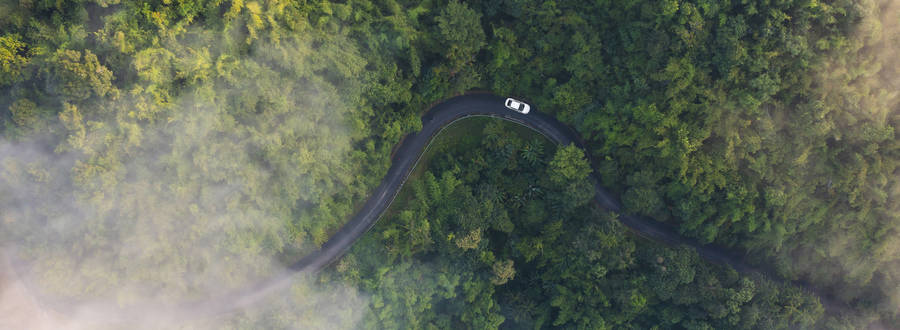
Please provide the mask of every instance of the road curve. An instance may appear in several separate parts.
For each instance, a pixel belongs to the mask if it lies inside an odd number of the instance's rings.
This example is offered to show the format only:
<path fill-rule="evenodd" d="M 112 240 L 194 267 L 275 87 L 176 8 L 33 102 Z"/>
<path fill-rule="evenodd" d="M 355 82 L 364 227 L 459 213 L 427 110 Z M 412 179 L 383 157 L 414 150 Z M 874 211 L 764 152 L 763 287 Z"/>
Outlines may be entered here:
<path fill-rule="evenodd" d="M 434 136 L 446 126 L 459 119 L 475 116 L 488 116 L 510 121 L 529 127 L 560 145 L 573 144 L 584 150 L 586 155 L 592 155 L 577 134 L 569 127 L 549 115 L 541 113 L 533 107 L 530 113 L 525 115 L 509 110 L 503 106 L 505 98 L 489 94 L 470 94 L 452 98 L 434 106 L 422 117 L 422 131 L 407 135 L 395 150 L 391 166 L 382 181 L 359 211 L 319 249 L 289 266 L 287 270 L 269 279 L 214 299 L 189 302 L 173 306 L 144 305 L 119 309 L 112 322 L 151 319 L 156 322 L 188 320 L 199 317 L 220 315 L 250 306 L 269 294 L 287 288 L 298 273 L 314 273 L 323 269 L 344 255 L 359 238 L 373 227 L 381 215 L 389 207 Z M 687 245 L 695 249 L 704 259 L 717 264 L 728 265 L 743 274 L 761 273 L 776 281 L 782 282 L 771 269 L 754 267 L 747 264 L 740 255 L 720 246 L 704 245 L 680 235 L 674 227 L 641 216 L 619 215 L 618 220 L 640 236 L 671 245 Z M 594 199 L 601 207 L 616 213 L 622 212 L 622 206 L 616 197 L 600 185 L 594 173 L 589 177 L 596 191 Z M 48 306 L 62 312 L 71 312 L 75 304 L 40 298 Z M 846 308 L 819 295 L 824 306 L 830 311 L 841 311 Z M 815 294 L 817 290 L 803 283 L 793 283 Z M 99 306 L 96 310 L 109 311 L 110 306 Z M 91 310 L 81 303 L 78 311 Z"/>

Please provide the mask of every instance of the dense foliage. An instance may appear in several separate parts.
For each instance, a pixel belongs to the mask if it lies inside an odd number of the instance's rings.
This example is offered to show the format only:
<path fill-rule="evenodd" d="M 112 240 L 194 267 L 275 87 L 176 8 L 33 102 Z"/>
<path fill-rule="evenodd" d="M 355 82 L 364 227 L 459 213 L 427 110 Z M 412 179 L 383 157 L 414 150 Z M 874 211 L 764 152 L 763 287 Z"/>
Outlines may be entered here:
<path fill-rule="evenodd" d="M 13 242 L 32 260 L 47 290 L 63 296 L 113 296 L 122 305 L 152 294 L 164 300 L 206 294 L 220 287 L 236 287 L 316 248 L 347 219 L 388 169 L 391 148 L 407 133 L 418 129 L 418 116 L 431 103 L 474 87 L 522 97 L 578 129 L 591 147 L 603 184 L 620 193 L 627 210 L 675 224 L 684 235 L 742 250 L 755 262 L 774 265 L 782 277 L 807 281 L 852 307 L 858 323 L 900 324 L 900 236 L 897 126 L 900 29 L 898 1 L 853 0 L 741 1 L 441 1 L 21 0 L 0 3 L 0 241 Z M 487 126 L 484 141 L 434 159 L 379 227 L 328 275 L 372 295 L 365 324 L 387 327 L 410 324 L 515 326 L 534 325 L 734 327 L 814 322 L 821 312 L 803 294 L 699 262 L 690 251 L 664 248 L 623 235 L 613 216 L 593 209 L 579 151 L 527 140 L 511 142 L 501 126 Z"/>
<path fill-rule="evenodd" d="M 364 325 L 371 328 L 521 328 L 570 327 L 600 329 L 628 326 L 636 328 L 767 329 L 810 326 L 822 317 L 822 307 L 814 298 L 796 288 L 780 286 L 764 279 L 739 276 L 735 271 L 705 263 L 689 248 L 668 248 L 633 236 L 610 214 L 590 203 L 594 188 L 584 184 L 590 169 L 582 151 L 572 146 L 556 148 L 533 134 L 515 134 L 515 124 L 490 122 L 472 127 L 451 127 L 429 152 L 427 169 L 408 185 L 390 213 L 329 275 L 356 284 L 373 295 Z"/>
<path fill-rule="evenodd" d="M 900 39 L 898 2 L 807 1 L 657 2 L 612 2 L 524 6 L 515 19 L 538 24 L 510 24 L 502 34 L 516 37 L 490 43 L 493 59 L 504 58 L 502 65 L 489 67 L 491 88 L 529 96 L 578 128 L 591 142 L 605 185 L 619 191 L 628 210 L 676 223 L 686 235 L 747 250 L 762 263 L 773 263 L 786 278 L 806 280 L 831 289 L 840 299 L 890 315 L 887 324 L 897 324 L 900 270 L 897 266 L 900 243 L 897 168 L 900 163 L 895 128 L 900 125 L 897 72 L 900 65 L 894 58 Z"/>

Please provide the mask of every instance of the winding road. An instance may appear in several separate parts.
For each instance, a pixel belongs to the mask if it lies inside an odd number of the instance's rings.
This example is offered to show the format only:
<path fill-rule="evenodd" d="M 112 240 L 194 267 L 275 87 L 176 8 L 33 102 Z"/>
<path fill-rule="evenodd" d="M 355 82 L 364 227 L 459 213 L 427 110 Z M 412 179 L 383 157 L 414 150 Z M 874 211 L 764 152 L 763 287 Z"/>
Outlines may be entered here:
<path fill-rule="evenodd" d="M 488 116 L 510 121 L 529 127 L 560 145 L 574 144 L 585 151 L 586 155 L 592 155 L 574 131 L 551 116 L 541 113 L 533 108 L 529 114 L 525 115 L 504 108 L 504 97 L 488 94 L 469 94 L 449 99 L 431 108 L 422 118 L 422 130 L 405 137 L 395 150 L 391 166 L 382 181 L 359 211 L 319 249 L 293 264 L 284 272 L 264 281 L 215 299 L 191 302 L 175 306 L 142 306 L 130 307 L 117 313 L 116 318 L 131 321 L 152 317 L 154 321 L 166 320 L 175 321 L 195 318 L 200 315 L 220 315 L 250 306 L 269 294 L 287 288 L 297 273 L 314 273 L 323 269 L 344 255 L 356 241 L 373 227 L 381 215 L 387 209 L 426 150 L 433 137 L 454 121 L 473 116 Z M 782 282 L 771 269 L 762 269 L 748 265 L 741 256 L 723 247 L 714 245 L 704 245 L 680 235 L 675 228 L 645 217 L 626 215 L 620 215 L 617 219 L 637 234 L 648 239 L 672 245 L 686 245 L 695 249 L 699 255 L 713 263 L 727 265 L 744 274 L 761 273 L 777 281 Z M 596 190 L 595 201 L 603 208 L 619 214 L 623 207 L 614 195 L 599 185 L 597 178 L 592 173 L 590 179 Z M 61 312 L 71 311 L 72 304 L 50 301 L 49 306 Z M 823 305 L 829 310 L 843 310 L 841 306 L 819 295 Z M 793 283 L 813 293 L 818 292 L 804 283 Z M 79 310 L 92 310 L 81 305 Z M 107 307 L 97 309 L 109 311 Z M 158 311 L 148 314 L 148 310 Z"/>
<path fill-rule="evenodd" d="M 488 116 L 514 122 L 533 129 L 558 144 L 563 145 L 574 144 L 585 151 L 586 156 L 591 154 L 577 134 L 568 126 L 560 122 L 553 117 L 539 112 L 534 107 L 527 116 L 508 109 L 504 106 L 504 97 L 488 94 L 471 94 L 452 98 L 431 108 L 422 118 L 422 128 L 420 132 L 409 134 L 396 149 L 389 171 L 359 212 L 336 233 L 317 251 L 305 257 L 290 267 L 293 271 L 299 272 L 319 270 L 341 257 L 352 245 L 358 239 L 374 226 L 382 213 L 388 208 L 434 136 L 451 123 L 460 119 L 476 116 Z M 715 263 L 729 265 L 741 273 L 760 272 L 768 272 L 750 266 L 743 262 L 740 257 L 731 254 L 723 247 L 712 245 L 702 245 L 695 241 L 682 237 L 675 228 L 645 217 L 626 215 L 619 215 L 618 220 L 643 237 L 671 245 L 688 245 L 695 248 L 702 257 Z M 621 213 L 622 206 L 615 196 L 599 184 L 599 181 L 592 172 L 590 179 L 596 191 L 594 199 L 602 207 L 612 212 Z"/>

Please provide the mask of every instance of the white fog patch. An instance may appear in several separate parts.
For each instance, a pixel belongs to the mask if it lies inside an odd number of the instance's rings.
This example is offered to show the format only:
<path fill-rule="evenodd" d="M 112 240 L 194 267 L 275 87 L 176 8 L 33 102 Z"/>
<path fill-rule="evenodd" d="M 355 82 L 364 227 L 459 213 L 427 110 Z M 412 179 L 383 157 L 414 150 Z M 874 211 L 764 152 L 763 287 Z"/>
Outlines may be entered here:
<path fill-rule="evenodd" d="M 329 227 L 346 221 L 340 212 L 326 213 L 313 205 L 326 202 L 351 183 L 354 166 L 347 165 L 353 134 L 346 126 L 349 108 L 342 99 L 360 91 L 339 89 L 312 73 L 319 60 L 308 39 L 282 40 L 280 45 L 257 45 L 248 57 L 220 53 L 230 45 L 215 45 L 229 38 L 198 30 L 195 43 L 167 45 L 172 57 L 136 54 L 135 65 L 139 68 L 152 58 L 145 68 L 159 71 L 120 96 L 87 105 L 65 104 L 62 116 L 67 136 L 59 146 L 41 144 L 39 138 L 0 142 L 0 240 L 22 269 L 6 268 L 0 306 L 17 306 L 22 298 L 34 300 L 35 313 L 56 315 L 32 326 L 57 329 L 136 328 L 218 328 L 238 325 L 283 328 L 316 328 L 353 327 L 359 320 L 368 299 L 354 288 L 338 283 L 318 283 L 289 274 L 274 286 L 235 298 L 233 293 L 287 271 L 283 252 L 302 255 L 315 249 L 321 238 L 305 236 L 302 231 L 321 231 L 323 218 L 332 222 Z M 208 79 L 202 84 L 178 92 L 178 97 L 148 111 L 147 92 L 176 79 Z M 186 303 L 208 301 L 226 311 L 233 301 L 215 301 L 222 296 L 240 300 L 238 310 L 208 318 L 209 305 Z M 121 316 L 140 309 L 140 320 Z M 18 320 L 0 316 L 0 325 Z M 65 311 L 46 310 L 55 303 Z M 199 310 L 174 310 L 180 306 Z"/>
<path fill-rule="evenodd" d="M 826 189 L 836 189 L 846 199 L 857 209 L 869 209 L 852 215 L 868 218 L 864 219 L 828 218 L 826 229 L 813 241 L 804 244 L 804 250 L 794 252 L 787 259 L 798 273 L 806 274 L 817 281 L 835 286 L 833 290 L 844 300 L 863 302 L 867 309 L 849 317 L 852 324 L 879 327 L 878 323 L 868 324 L 876 319 L 875 313 L 899 315 L 900 308 L 900 224 L 897 220 L 900 216 L 900 172 L 886 177 L 867 176 L 865 169 L 862 174 L 829 180 Z M 831 55 L 821 66 L 815 69 L 816 83 L 821 85 L 823 93 L 822 102 L 840 105 L 838 113 L 821 113 L 835 124 L 827 128 L 827 135 L 838 144 L 845 143 L 878 147 L 876 142 L 870 143 L 866 140 L 881 135 L 897 137 L 900 129 L 897 125 L 900 113 L 900 43 L 900 0 L 862 1 L 858 7 L 863 16 L 848 37 L 848 43 L 854 46 Z M 845 167 L 858 170 L 861 165 L 849 157 L 861 157 L 877 173 L 884 149 L 852 150 L 841 161 Z M 873 203 L 864 208 L 862 200 Z M 876 191 L 882 191 L 887 194 L 880 197 Z M 877 295 L 886 299 L 875 301 Z M 849 132 L 850 128 L 864 132 Z M 852 189 L 858 186 L 862 187 L 858 192 Z M 866 284 L 868 289 L 859 289 Z"/>

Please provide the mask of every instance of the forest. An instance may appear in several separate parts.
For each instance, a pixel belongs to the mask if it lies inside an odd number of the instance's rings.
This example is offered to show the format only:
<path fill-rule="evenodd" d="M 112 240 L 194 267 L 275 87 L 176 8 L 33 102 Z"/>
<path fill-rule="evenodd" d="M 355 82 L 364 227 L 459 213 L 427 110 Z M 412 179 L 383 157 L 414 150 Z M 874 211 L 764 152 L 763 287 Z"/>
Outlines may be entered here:
<path fill-rule="evenodd" d="M 198 324 L 214 328 L 743 328 L 862 328 L 900 325 L 900 146 L 894 132 L 900 121 L 900 0 L 553 1 L 361 0 L 333 1 L 237 0 L 0 0 L 0 247 L 30 262 L 30 281 L 45 296 L 109 302 L 119 306 L 208 298 L 274 273 L 321 246 L 359 208 L 390 167 L 392 147 L 421 126 L 420 116 L 434 103 L 471 90 L 518 97 L 575 128 L 594 152 L 553 144 L 523 127 L 487 119 L 467 119 L 447 128 L 435 141 L 387 213 L 343 258 L 321 273 L 302 277 L 286 292 L 251 310 Z M 663 245 L 635 235 L 592 202 L 591 172 L 622 199 L 626 211 L 675 226 L 683 236 L 735 250 L 751 263 L 773 268 L 776 275 L 744 274 L 705 261 L 689 248 Z M 847 308 L 829 313 L 816 295 L 789 282 L 804 283 Z"/>

